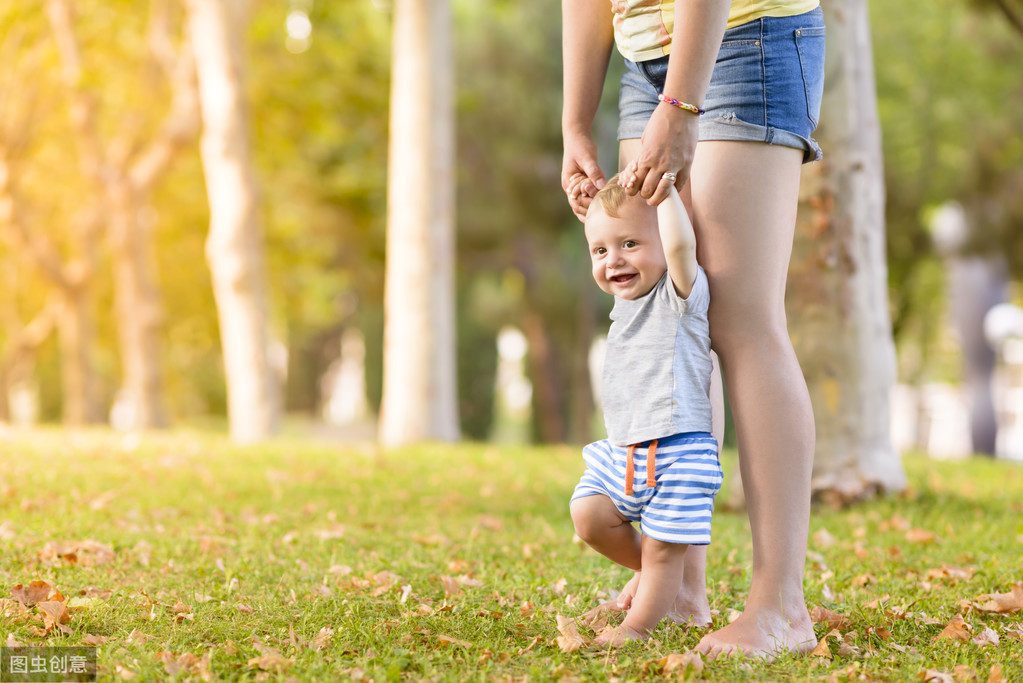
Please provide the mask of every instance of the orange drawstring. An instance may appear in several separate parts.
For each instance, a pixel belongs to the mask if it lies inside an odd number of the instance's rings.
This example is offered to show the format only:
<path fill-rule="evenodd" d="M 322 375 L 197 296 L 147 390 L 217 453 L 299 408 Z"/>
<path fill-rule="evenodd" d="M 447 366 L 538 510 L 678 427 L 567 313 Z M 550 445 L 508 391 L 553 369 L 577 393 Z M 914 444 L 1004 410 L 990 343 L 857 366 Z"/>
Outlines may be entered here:
<path fill-rule="evenodd" d="M 633 495 L 634 465 L 633 452 L 634 454 L 635 445 L 628 445 L 627 457 L 624 494 L 629 496 Z"/>
<path fill-rule="evenodd" d="M 625 495 L 634 495 L 634 456 L 635 444 L 628 446 L 626 467 L 625 484 Z M 656 449 L 658 441 L 653 440 L 648 448 L 647 457 L 647 478 L 646 483 L 647 487 L 652 488 L 656 486 L 655 471 L 655 463 Z"/>

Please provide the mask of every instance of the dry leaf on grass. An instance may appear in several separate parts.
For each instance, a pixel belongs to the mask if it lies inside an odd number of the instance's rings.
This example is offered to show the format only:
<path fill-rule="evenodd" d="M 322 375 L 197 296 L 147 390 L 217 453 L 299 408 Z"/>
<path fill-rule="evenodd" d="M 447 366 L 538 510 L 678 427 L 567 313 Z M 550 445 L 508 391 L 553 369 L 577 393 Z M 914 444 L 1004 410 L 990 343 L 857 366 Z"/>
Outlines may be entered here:
<path fill-rule="evenodd" d="M 953 675 L 956 681 L 961 683 L 971 681 L 976 681 L 978 677 L 977 671 L 972 667 L 965 665 L 956 665 L 953 670 Z"/>
<path fill-rule="evenodd" d="M 39 553 L 39 557 L 44 563 L 52 565 L 73 564 L 89 567 L 105 564 L 114 559 L 114 551 L 110 546 L 90 539 L 80 541 L 68 542 L 47 542 Z"/>
<path fill-rule="evenodd" d="M 814 606 L 810 612 L 810 617 L 813 623 L 826 626 L 830 630 L 847 630 L 851 625 L 849 618 L 836 612 L 830 610 L 821 606 Z"/>
<path fill-rule="evenodd" d="M 973 576 L 975 569 L 971 568 L 963 568 L 942 564 L 941 567 L 928 570 L 926 577 L 931 580 L 944 580 L 953 581 L 962 580 L 969 581 Z"/>
<path fill-rule="evenodd" d="M 985 627 L 982 632 L 973 638 L 972 637 L 972 642 L 977 645 L 983 647 L 983 646 L 992 645 L 996 646 L 1000 644 L 1000 639 L 997 633 L 989 627 Z"/>
<path fill-rule="evenodd" d="M 970 639 L 969 626 L 959 614 L 953 617 L 939 634 L 933 638 L 934 641 L 946 639 L 962 642 L 968 642 Z"/>
<path fill-rule="evenodd" d="M 822 637 L 812 652 L 810 653 L 812 657 L 819 657 L 829 659 L 833 656 L 831 652 L 828 640 L 833 638 L 838 644 L 842 644 L 842 634 L 837 630 L 832 630 L 823 637 Z"/>
<path fill-rule="evenodd" d="M 927 530 L 916 528 L 912 528 L 907 531 L 905 535 L 906 540 L 912 543 L 925 544 L 933 543 L 937 541 L 937 537 L 934 533 Z"/>
<path fill-rule="evenodd" d="M 918 674 L 918 678 L 926 682 L 941 683 L 955 683 L 953 676 L 947 673 L 934 669 L 926 669 Z"/>
<path fill-rule="evenodd" d="M 81 645 L 88 646 L 99 646 L 104 644 L 110 640 L 108 636 L 92 635 L 91 634 L 85 636 L 80 642 Z"/>
<path fill-rule="evenodd" d="M 557 613 L 556 618 L 557 627 L 560 633 L 555 641 L 559 648 L 564 652 L 574 652 L 590 643 L 579 634 L 576 620 L 565 617 Z"/>
<path fill-rule="evenodd" d="M 642 665 L 644 671 L 657 671 L 663 674 L 674 673 L 678 676 L 687 676 L 691 673 L 699 674 L 704 670 L 705 664 L 702 657 L 693 651 L 685 653 L 672 653 L 665 657 L 647 662 Z"/>
<path fill-rule="evenodd" d="M 165 669 L 170 676 L 175 677 L 181 674 L 191 677 L 197 677 L 205 681 L 212 681 L 212 675 L 209 669 L 209 654 L 201 658 L 192 653 L 183 653 L 177 656 L 170 652 L 160 652 L 159 656 L 164 665 Z"/>
<path fill-rule="evenodd" d="M 115 668 L 115 672 L 120 679 L 125 680 L 130 680 L 137 677 L 137 673 L 127 668 L 121 664 L 116 664 Z"/>
<path fill-rule="evenodd" d="M 1001 665 L 996 664 L 991 666 L 991 667 L 987 681 L 987 683 L 1002 683 L 1004 679 Z"/>
<path fill-rule="evenodd" d="M 314 638 L 313 642 L 314 650 L 321 651 L 327 648 L 332 640 L 335 633 L 334 629 L 327 627 L 322 627 Z"/>
<path fill-rule="evenodd" d="M 59 596 L 59 593 L 53 584 L 47 581 L 41 580 L 36 580 L 31 582 L 26 586 L 19 584 L 15 585 L 11 590 L 12 598 L 27 607 L 32 607 L 37 603 L 53 599 L 62 600 Z"/>
<path fill-rule="evenodd" d="M 466 649 L 471 649 L 472 645 L 470 642 L 443 635 L 438 635 L 437 639 L 441 644 L 442 647 L 452 645 L 462 647 Z"/>
<path fill-rule="evenodd" d="M 990 613 L 1011 614 L 1023 610 L 1023 583 L 1017 583 L 1011 586 L 1010 592 L 1004 593 L 985 594 L 977 597 L 973 603 L 973 607 L 979 611 Z"/>
<path fill-rule="evenodd" d="M 531 651 L 541 642 L 542 638 L 541 636 L 535 636 L 526 647 L 519 649 L 516 656 L 520 656 L 527 652 Z"/>

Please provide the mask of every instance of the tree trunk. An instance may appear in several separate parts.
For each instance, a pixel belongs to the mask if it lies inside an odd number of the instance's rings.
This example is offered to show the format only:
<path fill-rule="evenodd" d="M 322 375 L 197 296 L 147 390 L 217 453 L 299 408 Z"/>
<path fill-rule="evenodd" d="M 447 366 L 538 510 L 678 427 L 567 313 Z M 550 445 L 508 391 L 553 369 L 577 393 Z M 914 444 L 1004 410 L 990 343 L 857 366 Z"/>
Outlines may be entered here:
<path fill-rule="evenodd" d="M 99 407 L 96 403 L 96 382 L 90 355 L 94 334 L 92 308 L 87 288 L 83 286 L 73 286 L 61 290 L 62 309 L 58 322 L 63 404 L 63 423 L 72 426 L 82 426 L 100 421 Z"/>
<path fill-rule="evenodd" d="M 262 233 L 257 211 L 257 191 L 250 155 L 247 116 L 242 74 L 243 0 L 189 0 L 188 5 L 190 32 L 198 70 L 199 97 L 202 120 L 201 152 L 211 214 L 206 253 L 211 272 L 218 313 L 227 385 L 229 421 L 232 439 L 244 442 L 259 441 L 276 431 L 279 405 L 279 386 L 271 367 L 269 352 L 270 341 Z"/>
<path fill-rule="evenodd" d="M 394 13 L 388 192 L 387 254 L 385 294 L 384 376 L 379 437 L 381 444 L 392 446 L 426 440 L 455 441 L 459 436 L 456 394 L 454 260 L 454 140 L 453 73 L 449 0 L 394 0 Z"/>
<path fill-rule="evenodd" d="M 140 210 L 132 189 L 124 179 L 116 179 L 108 191 L 108 205 L 110 209 L 109 237 L 112 248 L 116 315 L 121 356 L 123 394 L 118 401 L 130 404 L 131 423 L 120 426 L 135 428 L 159 428 L 168 425 L 164 403 L 161 364 L 162 352 L 160 340 L 161 306 L 158 291 L 153 280 L 154 266 L 150 251 L 149 229 L 139 221 Z"/>
<path fill-rule="evenodd" d="M 788 314 L 796 348 L 811 393 L 816 419 L 817 443 L 813 485 L 816 497 L 840 503 L 904 487 L 905 479 L 899 454 L 893 449 L 890 436 L 889 394 L 895 383 L 895 358 L 888 307 L 884 228 L 884 186 L 880 136 L 866 0 L 824 1 L 827 28 L 827 71 L 820 127 L 817 134 L 826 155 L 825 160 L 804 168 L 801 207 L 788 289 Z"/>

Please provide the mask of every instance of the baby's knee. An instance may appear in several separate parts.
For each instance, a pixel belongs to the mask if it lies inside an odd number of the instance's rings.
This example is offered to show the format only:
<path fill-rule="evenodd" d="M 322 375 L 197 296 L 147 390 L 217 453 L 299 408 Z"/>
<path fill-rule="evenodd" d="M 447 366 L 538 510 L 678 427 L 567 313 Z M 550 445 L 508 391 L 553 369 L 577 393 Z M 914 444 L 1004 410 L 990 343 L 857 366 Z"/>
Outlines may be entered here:
<path fill-rule="evenodd" d="M 577 536 L 584 541 L 589 543 L 600 537 L 607 527 L 606 515 L 603 513 L 600 496 L 588 496 L 572 500 L 570 504 L 570 512 Z"/>

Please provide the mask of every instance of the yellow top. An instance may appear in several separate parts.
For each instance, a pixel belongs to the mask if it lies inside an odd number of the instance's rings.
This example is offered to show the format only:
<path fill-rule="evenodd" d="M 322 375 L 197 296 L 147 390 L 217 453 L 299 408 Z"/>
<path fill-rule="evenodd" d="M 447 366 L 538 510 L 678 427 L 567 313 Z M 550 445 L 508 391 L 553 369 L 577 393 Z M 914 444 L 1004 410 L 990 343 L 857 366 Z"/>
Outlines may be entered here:
<path fill-rule="evenodd" d="M 619 51 L 629 60 L 636 62 L 658 58 L 669 54 L 674 15 L 674 0 L 611 0 L 616 43 Z M 727 28 L 732 28 L 762 17 L 775 16 L 793 16 L 813 10 L 819 5 L 819 0 L 732 0 Z"/>

